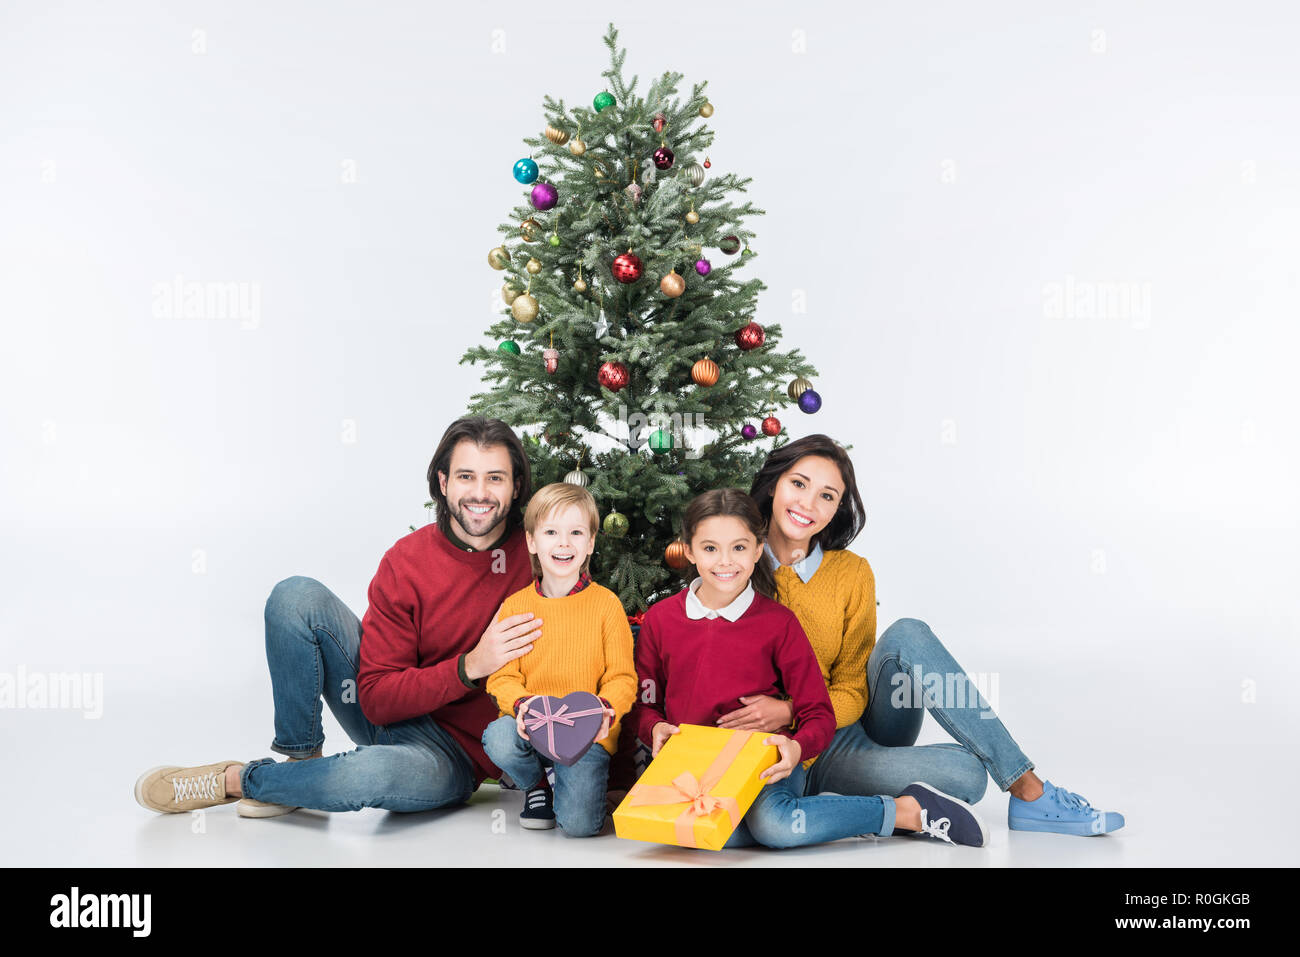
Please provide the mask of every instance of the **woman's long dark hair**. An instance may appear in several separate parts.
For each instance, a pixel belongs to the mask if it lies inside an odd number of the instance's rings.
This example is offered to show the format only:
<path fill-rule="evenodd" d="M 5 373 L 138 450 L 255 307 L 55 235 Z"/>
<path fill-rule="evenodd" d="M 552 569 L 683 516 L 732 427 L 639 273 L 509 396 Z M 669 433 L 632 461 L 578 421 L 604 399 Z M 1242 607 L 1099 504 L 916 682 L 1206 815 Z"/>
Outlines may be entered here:
<path fill-rule="evenodd" d="M 445 495 L 441 492 L 438 473 L 443 472 L 450 478 L 451 453 L 461 440 L 470 439 L 480 447 L 503 446 L 507 449 L 512 467 L 512 479 L 519 494 L 506 512 L 510 529 L 522 527 L 523 513 L 532 494 L 531 468 L 522 444 L 511 427 L 501 420 L 482 416 L 466 416 L 455 421 L 447 428 L 431 460 L 427 474 L 431 499 L 436 503 L 436 523 L 445 536 L 450 531 L 450 516 Z"/>
<path fill-rule="evenodd" d="M 682 526 L 682 540 L 688 543 L 692 541 L 700 523 L 705 519 L 716 516 L 730 516 L 739 519 L 757 539 L 758 553 L 750 580 L 756 592 L 775 600 L 776 592 L 774 576 L 763 547 L 766 535 L 766 527 L 755 501 L 741 489 L 731 488 L 720 488 L 701 493 L 690 501 L 685 510 Z M 698 574 L 694 564 L 689 563 L 685 572 L 688 583 Z"/>
<path fill-rule="evenodd" d="M 866 515 L 856 481 L 853 465 L 846 450 L 825 434 L 814 434 L 792 441 L 770 453 L 754 479 L 749 493 L 756 503 L 765 527 L 771 522 L 774 491 L 780 477 L 800 458 L 811 455 L 823 457 L 834 462 L 839 469 L 845 490 L 835 514 L 827 526 L 812 537 L 809 550 L 819 543 L 823 550 L 844 549 L 859 533 L 865 525 Z"/>

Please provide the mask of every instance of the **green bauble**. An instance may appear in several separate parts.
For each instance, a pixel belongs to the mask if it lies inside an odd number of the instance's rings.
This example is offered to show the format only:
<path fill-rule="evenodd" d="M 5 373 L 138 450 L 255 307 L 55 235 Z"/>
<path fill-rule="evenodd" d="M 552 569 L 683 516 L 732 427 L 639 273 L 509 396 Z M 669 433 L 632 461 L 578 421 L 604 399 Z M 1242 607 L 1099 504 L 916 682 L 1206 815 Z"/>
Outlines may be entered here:
<path fill-rule="evenodd" d="M 612 94 L 604 91 L 597 94 L 593 101 L 593 105 L 596 111 L 599 112 L 608 107 L 614 105 L 615 99 Z"/>
<path fill-rule="evenodd" d="M 554 247 L 558 247 L 561 243 L 560 236 L 553 234 L 548 238 L 548 242 L 550 246 Z"/>
<path fill-rule="evenodd" d="M 674 437 L 670 430 L 658 429 L 649 436 L 648 443 L 653 454 L 660 455 L 665 454 L 674 447 Z"/>
<path fill-rule="evenodd" d="M 507 340 L 500 343 L 498 346 L 499 351 L 510 353 L 517 356 L 521 354 L 521 350 L 518 344 L 512 340 Z"/>
<path fill-rule="evenodd" d="M 614 510 L 606 516 L 603 523 L 603 529 L 606 534 L 613 538 L 622 538 L 626 536 L 630 527 L 628 517 Z"/>

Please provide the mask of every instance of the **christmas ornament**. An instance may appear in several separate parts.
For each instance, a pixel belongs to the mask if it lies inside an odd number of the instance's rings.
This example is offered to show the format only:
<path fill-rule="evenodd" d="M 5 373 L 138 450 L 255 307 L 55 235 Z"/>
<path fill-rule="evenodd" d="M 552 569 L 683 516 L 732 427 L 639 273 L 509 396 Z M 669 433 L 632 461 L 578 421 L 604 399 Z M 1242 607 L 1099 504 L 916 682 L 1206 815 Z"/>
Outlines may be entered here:
<path fill-rule="evenodd" d="M 782 428 L 779 420 L 773 416 L 769 416 L 764 418 L 761 424 L 763 433 L 768 436 L 775 436 L 779 434 Z"/>
<path fill-rule="evenodd" d="M 596 95 L 593 101 L 593 106 L 598 113 L 610 106 L 614 105 L 615 99 L 612 94 L 604 91 Z"/>
<path fill-rule="evenodd" d="M 812 388 L 812 383 L 804 377 L 798 377 L 790 382 L 787 389 L 787 393 L 792 400 L 797 400 L 802 393 Z"/>
<path fill-rule="evenodd" d="M 685 568 L 689 562 L 686 554 L 685 545 L 679 539 L 669 544 L 665 550 L 664 557 L 667 564 L 675 570 L 681 570 Z"/>
<path fill-rule="evenodd" d="M 676 298 L 682 295 L 686 287 L 685 280 L 679 275 L 674 270 L 662 277 L 660 284 L 660 288 L 664 295 L 670 298 Z"/>
<path fill-rule="evenodd" d="M 800 410 L 808 414 L 812 414 L 818 411 L 822 404 L 822 400 L 819 394 L 814 389 L 809 388 L 800 395 L 797 401 Z"/>
<path fill-rule="evenodd" d="M 702 164 L 705 169 L 711 168 L 711 163 L 710 159 L 706 155 L 706 158 Z"/>
<path fill-rule="evenodd" d="M 579 137 L 575 137 L 569 145 L 569 148 L 572 154 L 576 156 L 582 156 L 585 152 L 587 147 L 584 141 Z"/>
<path fill-rule="evenodd" d="M 691 372 L 692 379 L 696 384 L 707 387 L 714 385 L 718 380 L 720 371 L 718 365 L 709 358 L 705 358 L 696 362 L 693 366 Z"/>
<path fill-rule="evenodd" d="M 560 237 L 556 234 L 552 234 L 548 239 L 548 244 L 553 247 L 558 247 L 561 243 Z"/>
<path fill-rule="evenodd" d="M 557 145 L 563 145 L 568 141 L 569 137 L 568 133 L 555 127 L 547 125 L 544 136 Z"/>
<path fill-rule="evenodd" d="M 530 201 L 534 208 L 543 211 L 552 209 L 558 203 L 558 190 L 551 184 L 542 182 L 535 185 L 531 192 Z"/>
<path fill-rule="evenodd" d="M 674 155 L 673 151 L 665 146 L 662 146 L 654 151 L 653 156 L 654 166 L 660 170 L 667 170 L 673 165 L 674 159 Z"/>
<path fill-rule="evenodd" d="M 749 247 L 747 244 L 742 252 L 742 258 L 748 257 L 756 255 Z"/>
<path fill-rule="evenodd" d="M 757 429 L 751 424 L 746 424 L 742 427 L 741 432 L 742 436 L 747 440 L 753 440 L 757 435 Z"/>
<path fill-rule="evenodd" d="M 510 261 L 510 255 L 508 250 L 503 246 L 498 246 L 489 251 L 488 257 L 488 261 L 491 267 L 498 270 L 504 270 Z"/>
<path fill-rule="evenodd" d="M 620 362 L 615 361 L 602 363 L 598 371 L 598 383 L 612 391 L 618 391 L 627 386 L 630 379 L 630 374 L 626 365 Z"/>
<path fill-rule="evenodd" d="M 546 442 L 553 446 L 562 446 L 570 437 L 569 431 L 560 431 L 552 435 L 548 428 L 543 431 L 543 437 Z"/>
<path fill-rule="evenodd" d="M 634 182 L 625 187 L 624 191 L 633 205 L 638 205 L 642 195 L 642 187 Z"/>
<path fill-rule="evenodd" d="M 498 344 L 498 350 L 504 352 L 512 354 L 517 356 L 521 354 L 521 350 L 518 344 L 512 340 L 506 340 Z"/>
<path fill-rule="evenodd" d="M 508 282 L 503 285 L 501 293 L 502 298 L 506 305 L 510 305 L 521 292 L 513 283 Z"/>
<path fill-rule="evenodd" d="M 521 323 L 530 323 L 536 319 L 539 309 L 537 299 L 525 291 L 515 298 L 511 305 L 511 311 L 514 318 Z"/>
<path fill-rule="evenodd" d="M 702 276 L 707 276 L 711 270 L 711 263 L 706 259 L 702 258 L 696 261 L 695 266 L 697 273 Z"/>
<path fill-rule="evenodd" d="M 530 258 L 525 267 L 527 272 L 533 275 L 537 274 L 541 271 L 542 265 L 540 261 L 535 258 Z"/>
<path fill-rule="evenodd" d="M 661 133 L 666 125 L 666 118 L 664 112 L 657 112 L 653 119 L 653 127 L 656 133 Z"/>
<path fill-rule="evenodd" d="M 691 208 L 684 217 L 686 222 L 693 225 L 698 223 L 700 218 L 698 213 L 694 209 L 692 200 Z"/>
<path fill-rule="evenodd" d="M 579 469 L 574 469 L 565 475 L 563 481 L 566 483 L 586 488 L 590 481 L 589 477 Z"/>
<path fill-rule="evenodd" d="M 585 281 L 581 277 L 581 272 L 575 281 L 572 288 L 579 293 L 585 292 L 588 287 Z"/>
<path fill-rule="evenodd" d="M 520 230 L 521 238 L 526 242 L 531 243 L 536 242 L 538 233 L 541 229 L 541 224 L 531 217 L 520 224 Z"/>
<path fill-rule="evenodd" d="M 705 169 L 697 163 L 694 163 L 685 168 L 685 172 L 692 182 L 693 185 L 697 187 L 703 183 L 705 176 Z"/>
<path fill-rule="evenodd" d="M 603 529 L 606 534 L 613 538 L 621 538 L 625 537 L 629 529 L 630 525 L 628 517 L 616 511 L 612 511 L 605 518 L 603 522 Z"/>
<path fill-rule="evenodd" d="M 648 444 L 651 451 L 657 455 L 661 455 L 671 451 L 675 443 L 674 436 L 670 430 L 658 429 L 648 437 Z"/>
<path fill-rule="evenodd" d="M 707 101 L 699 108 L 699 115 L 705 118 L 711 117 L 713 113 L 714 109 L 713 105 Z"/>
<path fill-rule="evenodd" d="M 621 283 L 631 283 L 641 279 L 643 272 L 641 260 L 629 250 L 615 258 L 612 264 L 612 274 Z"/>
<path fill-rule="evenodd" d="M 556 370 L 558 366 L 559 351 L 553 348 L 548 348 L 543 351 L 544 366 L 547 374 L 553 374 Z"/>
<path fill-rule="evenodd" d="M 735 332 L 735 340 L 740 349 L 747 351 L 761 346 L 765 340 L 765 332 L 759 324 L 752 321 Z"/>
<path fill-rule="evenodd" d="M 514 165 L 513 174 L 515 179 L 520 183 L 526 185 L 535 182 L 538 176 L 538 167 L 535 161 L 530 158 L 522 158 Z"/>
<path fill-rule="evenodd" d="M 603 309 L 603 301 L 602 301 L 600 314 L 595 326 L 595 335 L 597 339 L 604 338 L 609 330 L 609 325 Z"/>
<path fill-rule="evenodd" d="M 725 254 L 732 255 L 740 251 L 741 245 L 739 238 L 733 235 L 725 236 L 720 242 L 719 245 L 720 250 Z"/>

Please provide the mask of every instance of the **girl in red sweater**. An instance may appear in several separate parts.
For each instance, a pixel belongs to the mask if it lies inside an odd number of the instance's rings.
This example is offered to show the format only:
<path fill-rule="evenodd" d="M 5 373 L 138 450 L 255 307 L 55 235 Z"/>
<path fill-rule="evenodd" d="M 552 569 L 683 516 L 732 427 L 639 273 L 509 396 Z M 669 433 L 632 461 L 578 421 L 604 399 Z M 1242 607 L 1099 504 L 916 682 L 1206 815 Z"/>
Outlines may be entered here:
<path fill-rule="evenodd" d="M 702 493 L 689 503 L 682 524 L 692 583 L 678 594 L 655 603 L 647 612 L 637 640 L 635 662 L 642 694 L 632 713 L 633 726 L 655 755 L 682 723 L 715 726 L 719 718 L 742 707 L 741 696 L 766 695 L 790 698 L 795 725 L 764 739 L 779 750 L 780 762 L 762 773 L 765 785 L 726 846 L 758 844 L 774 847 L 803 846 L 859 835 L 915 831 L 952 843 L 982 846 L 986 835 L 983 823 L 969 806 L 922 783 L 912 784 L 898 796 L 805 795 L 806 769 L 830 741 L 835 731 L 835 718 L 818 661 L 795 614 L 774 599 L 775 584 L 768 563 L 761 560 L 765 529 L 757 504 L 740 489 L 726 488 Z"/>

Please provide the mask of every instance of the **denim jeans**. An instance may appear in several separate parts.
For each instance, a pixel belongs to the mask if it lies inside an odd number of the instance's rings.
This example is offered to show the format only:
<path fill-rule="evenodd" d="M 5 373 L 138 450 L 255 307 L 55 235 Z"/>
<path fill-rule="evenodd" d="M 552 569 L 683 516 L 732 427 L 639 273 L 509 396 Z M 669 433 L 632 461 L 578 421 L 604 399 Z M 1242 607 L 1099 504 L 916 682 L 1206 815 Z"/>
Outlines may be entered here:
<path fill-rule="evenodd" d="M 896 808 L 893 798 L 885 796 L 869 796 L 806 794 L 806 771 L 800 763 L 784 780 L 764 786 L 740 824 L 726 843 L 727 848 L 759 845 L 780 848 L 812 845 L 865 834 L 892 835 L 894 827 Z"/>
<path fill-rule="evenodd" d="M 1003 791 L 1033 766 L 960 666 L 925 623 L 915 619 L 900 619 L 883 632 L 872 650 L 867 667 L 868 704 L 859 722 L 839 729 L 828 747 L 813 765 L 807 786 L 811 792 L 829 791 L 847 794 L 898 794 L 911 782 L 922 781 L 968 803 L 977 803 L 985 793 L 989 775 Z M 938 723 L 958 742 L 915 746 L 927 707 Z M 937 699 L 927 692 L 925 675 L 941 675 Z M 914 686 L 918 670 L 923 679 L 920 690 Z"/>
<path fill-rule="evenodd" d="M 606 788 L 611 755 L 597 742 L 572 767 L 554 763 L 554 810 L 557 824 L 569 837 L 594 837 L 603 827 L 606 814 Z M 518 734 L 514 717 L 502 716 L 489 724 L 484 733 L 482 741 L 488 757 L 524 791 L 531 789 L 541 782 L 545 772 L 542 756 Z"/>
<path fill-rule="evenodd" d="M 422 811 L 466 802 L 476 788 L 471 760 L 443 728 L 427 715 L 380 727 L 366 720 L 356 699 L 361 623 L 345 604 L 317 580 L 296 576 L 276 584 L 265 607 L 266 651 L 274 704 L 274 736 L 270 750 L 293 757 L 307 757 L 323 745 L 322 698 L 357 747 L 351 751 L 305 761 L 278 763 L 270 757 L 248 763 L 241 772 L 243 795 L 261 801 L 331 811 L 357 810 L 369 806 L 398 811 Z"/>

